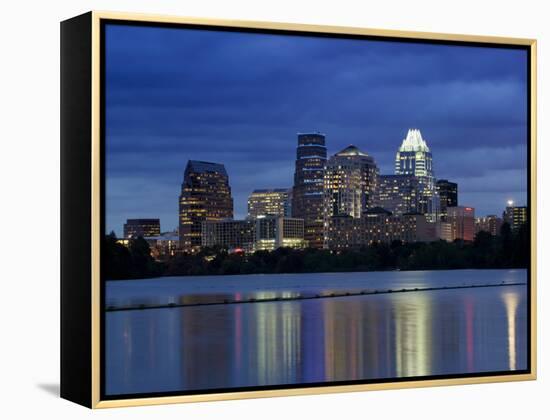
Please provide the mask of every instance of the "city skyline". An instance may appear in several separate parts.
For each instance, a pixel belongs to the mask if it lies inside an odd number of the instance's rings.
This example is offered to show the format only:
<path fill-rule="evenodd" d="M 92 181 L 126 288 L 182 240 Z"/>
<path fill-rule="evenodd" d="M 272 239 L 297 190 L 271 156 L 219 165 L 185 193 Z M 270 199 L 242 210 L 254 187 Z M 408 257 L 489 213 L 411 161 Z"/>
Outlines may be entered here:
<path fill-rule="evenodd" d="M 107 38 L 114 30 L 116 34 L 107 45 L 106 160 L 107 213 L 106 230 L 120 234 L 126 218 L 160 218 L 163 232 L 177 227 L 177 200 L 187 160 L 200 160 L 223 163 L 227 169 L 235 205 L 234 219 L 246 218 L 248 196 L 254 189 L 291 187 L 293 183 L 296 132 L 313 130 L 325 133 L 329 157 L 353 143 L 375 158 L 382 174 L 392 174 L 396 151 L 410 127 L 420 128 L 433 153 L 435 178 L 459 183 L 461 203 L 474 206 L 478 215 L 500 214 L 510 198 L 519 204 L 526 203 L 526 77 L 523 51 L 515 50 L 337 39 L 323 40 L 313 37 L 290 38 L 280 35 L 257 35 L 204 31 L 157 28 L 140 29 L 135 35 L 131 26 L 107 26 Z M 309 74 L 300 66 L 291 66 L 293 58 L 328 67 L 311 69 Z M 254 66 L 244 52 L 245 45 L 261 58 Z M 175 59 L 174 54 L 186 50 L 193 59 L 191 63 Z M 280 52 L 264 52 L 261 45 L 281 45 Z M 222 71 L 207 69 L 215 60 L 224 63 Z M 207 57 L 201 50 L 206 46 L 219 46 Z M 338 60 L 327 61 L 326 54 L 338 55 Z M 407 72 L 399 70 L 404 60 L 408 60 Z M 267 80 L 274 76 L 279 92 Z M 320 82 L 330 80 L 330 89 Z M 158 50 L 158 38 L 165 42 Z M 121 55 L 133 66 L 121 62 Z M 301 86 L 307 75 L 309 85 Z M 231 43 L 245 38 L 247 43 Z"/>
<path fill-rule="evenodd" d="M 223 175 L 228 179 L 229 195 L 230 198 L 233 203 L 231 207 L 231 215 L 228 215 L 225 219 L 230 220 L 240 221 L 254 217 L 250 215 L 250 200 L 258 193 L 275 192 L 279 192 L 283 191 L 287 192 L 292 191 L 293 187 L 287 188 L 275 188 L 255 189 L 251 191 L 247 198 L 247 215 L 236 217 L 238 216 L 233 217 L 232 213 L 236 203 L 234 203 L 231 193 L 231 188 L 230 177 L 225 168 L 224 164 L 220 162 L 214 162 L 190 160 L 186 165 L 186 171 L 188 171 L 189 167 L 193 165 L 199 165 L 217 167 L 221 168 Z M 370 158 L 375 166 L 376 168 L 375 160 L 371 156 L 364 154 L 354 145 L 350 145 L 343 150 L 332 155 L 327 154 L 327 162 L 324 166 L 330 170 L 330 161 L 348 153 L 352 153 Z M 509 199 L 506 202 L 506 206 L 500 211 L 489 214 L 485 214 L 481 216 L 478 213 L 478 218 L 482 217 L 484 218 L 494 216 L 504 219 L 506 211 L 510 208 L 524 208 L 513 200 Z M 378 176 L 380 180 L 390 177 L 400 177 L 407 176 L 415 179 L 419 179 L 419 177 L 410 175 L 403 175 L 397 167 L 392 174 L 379 174 Z M 435 182 L 440 183 L 440 182 L 458 185 L 446 179 L 439 179 L 435 178 Z M 384 210 L 391 212 L 381 202 L 377 202 L 377 197 L 373 205 L 376 206 L 376 205 L 384 207 Z M 420 129 L 409 129 L 409 134 L 411 133 L 421 135 Z M 174 229 L 166 228 L 162 229 L 163 232 L 172 232 L 178 230 L 178 226 Z M 301 136 L 310 136 L 310 134 L 297 133 L 298 139 Z M 126 225 L 131 219 L 126 219 L 126 223 L 122 226 L 126 229 Z M 475 208 L 475 206 L 470 203 L 466 203 L 465 205 Z M 399 160 L 399 152 L 396 159 L 396 165 Z M 318 133 L 314 135 L 320 135 L 324 138 L 325 136 Z M 116 235 L 116 230 L 112 229 L 107 232 L 115 231 Z M 400 152 L 403 146 L 400 146 L 399 150 Z M 128 237 L 125 233 L 122 237 Z M 185 176 L 183 184 L 185 186 Z M 286 204 L 292 206 L 290 202 Z M 156 221 L 161 221 L 157 217 Z M 423 146 L 427 146 L 425 142 Z M 150 219 L 142 219 L 146 221 Z M 458 204 L 454 203 L 455 207 Z M 456 195 L 460 197 L 460 194 Z M 286 200 L 289 200 L 288 196 Z M 464 203 L 460 204 L 464 206 Z M 223 218 L 219 220 L 224 220 Z M 179 217 L 181 217 L 180 213 Z M 438 201 L 439 203 L 439 196 Z"/>

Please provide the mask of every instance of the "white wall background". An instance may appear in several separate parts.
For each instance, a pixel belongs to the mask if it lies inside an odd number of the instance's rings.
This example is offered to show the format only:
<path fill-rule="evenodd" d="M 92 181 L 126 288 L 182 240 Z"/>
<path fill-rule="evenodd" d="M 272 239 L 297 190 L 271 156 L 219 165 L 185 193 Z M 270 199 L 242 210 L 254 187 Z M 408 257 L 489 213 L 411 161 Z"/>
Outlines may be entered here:
<path fill-rule="evenodd" d="M 170 1 L 166 0 L 31 1 L 15 0 L 2 5 L 0 98 L 2 106 L 0 129 L 1 264 L 0 407 L 2 418 L 119 418 L 148 419 L 195 418 L 207 419 L 253 418 L 276 419 L 307 418 L 366 418 L 483 419 L 548 418 L 550 388 L 547 326 L 550 311 L 548 279 L 550 271 L 546 238 L 550 233 L 546 215 L 550 214 L 547 197 L 550 184 L 548 167 L 539 169 L 539 380 L 535 382 L 483 385 L 267 399 L 107 410 L 93 412 L 58 398 L 59 300 L 59 21 L 92 9 L 143 12 L 193 16 L 321 24 L 441 32 L 538 38 L 539 42 L 538 118 L 539 162 L 550 153 L 547 135 L 549 131 L 548 72 L 550 33 L 547 6 L 544 1 L 464 0 L 457 2 L 418 0 L 356 2 L 341 0 L 324 3 L 293 0 Z"/>

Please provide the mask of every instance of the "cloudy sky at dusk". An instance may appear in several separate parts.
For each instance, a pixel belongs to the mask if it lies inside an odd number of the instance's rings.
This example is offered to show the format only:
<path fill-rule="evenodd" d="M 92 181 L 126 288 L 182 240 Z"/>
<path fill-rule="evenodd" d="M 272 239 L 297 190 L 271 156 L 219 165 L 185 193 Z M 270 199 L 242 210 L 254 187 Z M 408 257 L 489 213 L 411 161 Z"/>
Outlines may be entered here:
<path fill-rule="evenodd" d="M 525 205 L 527 186 L 527 55 L 526 50 L 345 39 L 114 25 L 107 25 L 106 33 L 106 229 L 122 235 L 122 225 L 127 218 L 160 218 L 163 232 L 177 227 L 178 200 L 186 162 L 191 159 L 223 163 L 228 171 L 235 204 L 235 219 L 246 216 L 246 198 L 254 188 L 279 188 L 292 186 L 297 132 L 319 131 L 325 134 L 329 156 L 352 143 L 374 157 L 382 174 L 393 174 L 395 153 L 409 128 L 419 128 L 432 151 L 435 176 L 459 183 L 459 204 L 475 206 L 477 215 L 500 214 L 509 198 Z"/>

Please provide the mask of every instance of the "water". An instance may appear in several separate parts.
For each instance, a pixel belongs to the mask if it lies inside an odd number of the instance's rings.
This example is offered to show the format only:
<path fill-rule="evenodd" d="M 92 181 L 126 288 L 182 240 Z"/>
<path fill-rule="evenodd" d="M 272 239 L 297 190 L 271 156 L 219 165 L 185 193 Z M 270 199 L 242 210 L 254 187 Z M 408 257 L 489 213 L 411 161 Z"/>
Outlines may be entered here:
<path fill-rule="evenodd" d="M 118 311 L 106 312 L 106 395 L 198 390 L 291 384 L 522 370 L 527 368 L 527 287 L 523 285 L 505 285 L 527 282 L 527 270 L 455 270 L 451 271 L 346 273 L 232 276 L 216 277 L 179 277 L 106 283 L 106 303 L 111 309 L 138 305 L 191 304 L 267 298 L 326 295 L 334 292 L 490 284 L 500 287 L 457 289 L 285 301 Z"/>

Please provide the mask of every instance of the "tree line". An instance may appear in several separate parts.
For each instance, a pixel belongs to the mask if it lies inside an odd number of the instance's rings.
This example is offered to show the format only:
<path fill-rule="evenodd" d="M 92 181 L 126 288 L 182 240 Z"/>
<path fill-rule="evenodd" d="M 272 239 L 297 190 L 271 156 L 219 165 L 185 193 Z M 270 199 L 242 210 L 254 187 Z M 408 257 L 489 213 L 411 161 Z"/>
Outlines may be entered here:
<path fill-rule="evenodd" d="M 475 268 L 479 269 L 498 268 L 527 268 L 529 263 L 530 242 L 528 225 L 523 225 L 516 231 L 511 230 L 509 224 L 504 223 L 498 236 L 482 231 L 476 234 L 474 241 L 468 242 L 457 240 L 451 243 L 444 241 L 438 241 L 427 243 L 404 243 L 396 240 L 390 244 L 377 243 L 354 250 L 347 250 L 339 252 L 313 248 L 303 249 L 281 248 L 271 251 L 257 251 L 252 254 L 230 253 L 220 248 L 204 248 L 196 254 L 182 253 L 160 262 L 153 259 L 150 254 L 149 244 L 142 238 L 132 239 L 127 247 L 119 243 L 114 233 L 106 236 L 102 250 L 104 275 L 106 279 L 127 279 L 169 276 L 227 275 L 246 274 L 299 273 L 404 270 L 435 270 Z"/>

